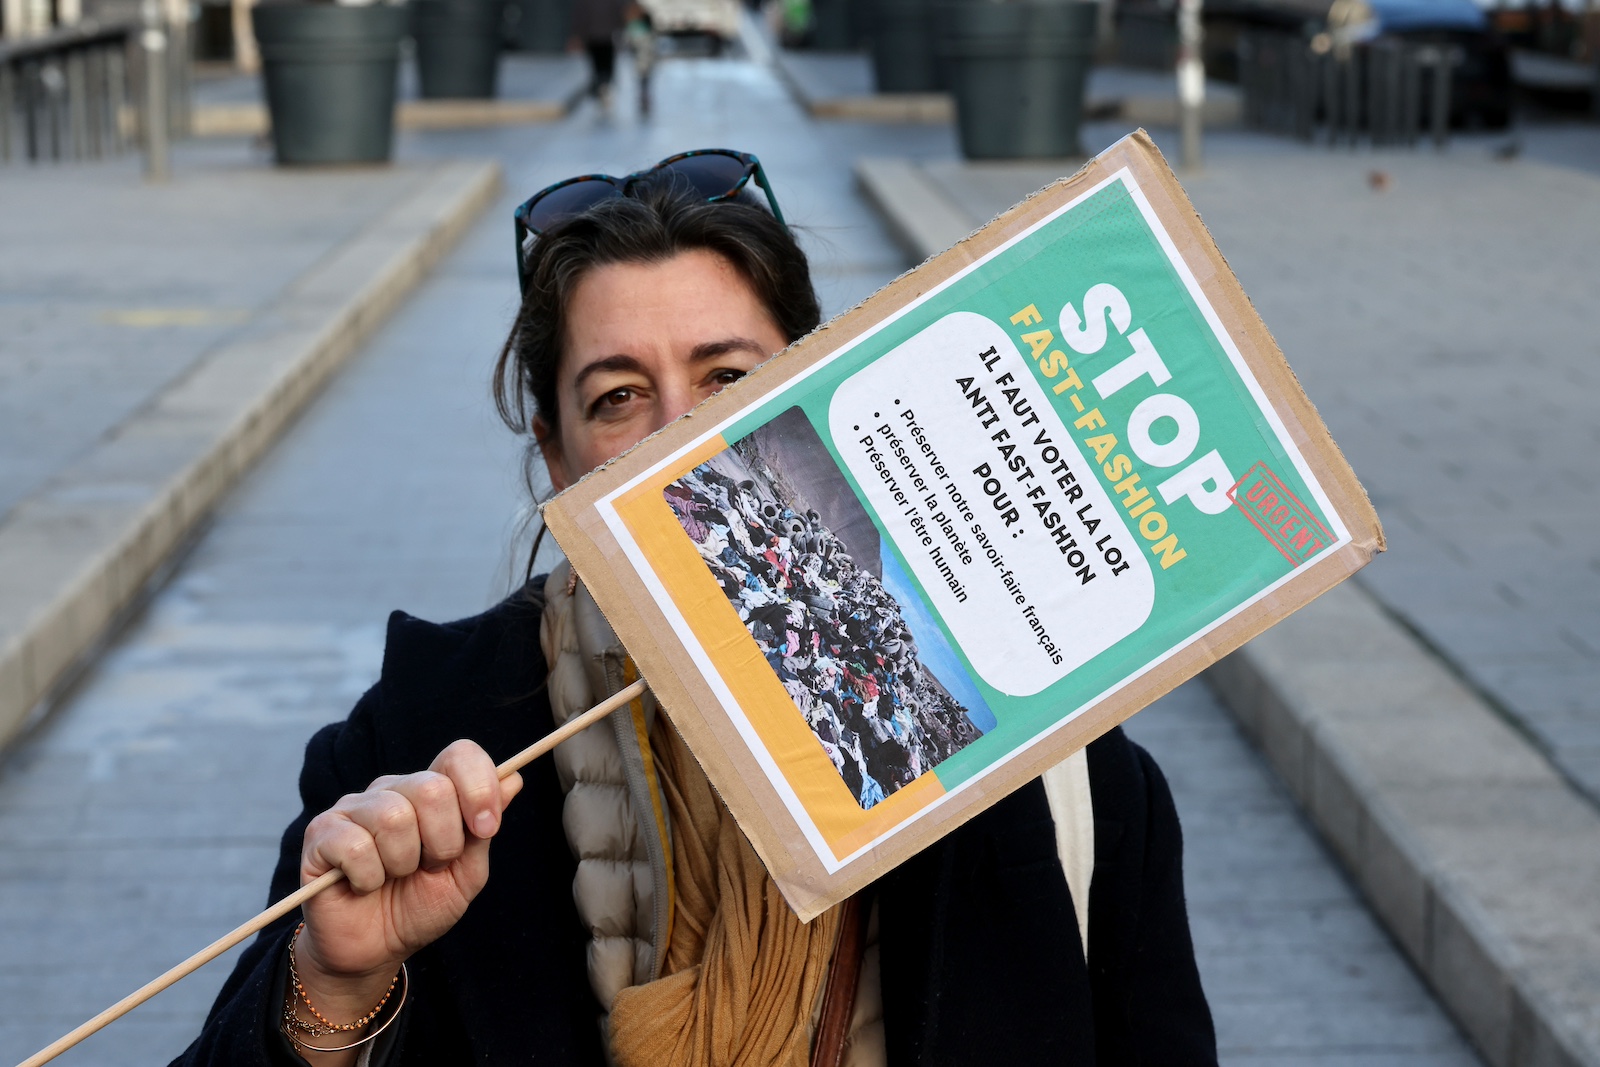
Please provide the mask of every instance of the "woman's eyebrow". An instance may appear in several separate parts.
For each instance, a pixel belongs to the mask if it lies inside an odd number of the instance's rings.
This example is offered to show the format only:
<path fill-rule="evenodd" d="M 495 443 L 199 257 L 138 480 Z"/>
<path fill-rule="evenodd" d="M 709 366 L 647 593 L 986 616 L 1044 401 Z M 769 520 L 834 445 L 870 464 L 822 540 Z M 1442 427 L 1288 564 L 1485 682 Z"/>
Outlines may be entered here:
<path fill-rule="evenodd" d="M 615 354 L 592 362 L 584 366 L 575 376 L 573 384 L 574 389 L 580 388 L 586 379 L 593 374 L 607 372 L 616 372 L 623 373 L 630 372 L 644 374 L 645 369 L 642 363 L 634 357 L 626 354 Z"/>
<path fill-rule="evenodd" d="M 748 351 L 764 358 L 773 354 L 764 345 L 750 338 L 732 337 L 715 341 L 705 342 L 692 349 L 690 355 L 690 363 L 697 363 L 734 352 Z"/>

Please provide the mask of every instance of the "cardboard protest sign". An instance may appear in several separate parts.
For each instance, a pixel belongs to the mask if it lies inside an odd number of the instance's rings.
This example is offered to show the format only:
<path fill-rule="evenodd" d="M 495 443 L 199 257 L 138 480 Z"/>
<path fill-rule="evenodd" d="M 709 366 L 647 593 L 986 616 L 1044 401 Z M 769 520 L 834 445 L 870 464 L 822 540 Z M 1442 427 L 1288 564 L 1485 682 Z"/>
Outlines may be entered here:
<path fill-rule="evenodd" d="M 1140 132 L 900 279 L 547 504 L 546 521 L 795 910 L 806 919 L 839 901 L 1358 569 L 1383 547 L 1380 528 L 1366 497 L 1158 152 Z"/>

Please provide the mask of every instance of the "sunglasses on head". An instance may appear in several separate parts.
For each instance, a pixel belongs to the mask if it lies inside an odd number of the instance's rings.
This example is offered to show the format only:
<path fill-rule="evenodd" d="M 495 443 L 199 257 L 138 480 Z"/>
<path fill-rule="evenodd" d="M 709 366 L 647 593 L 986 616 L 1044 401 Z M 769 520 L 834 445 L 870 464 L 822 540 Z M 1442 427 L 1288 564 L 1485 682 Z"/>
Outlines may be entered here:
<path fill-rule="evenodd" d="M 712 202 L 734 199 L 752 180 L 765 194 L 769 207 L 780 223 L 785 221 L 757 156 L 729 149 L 704 149 L 683 152 L 669 157 L 651 167 L 620 178 L 602 174 L 581 175 L 550 185 L 532 196 L 513 212 L 519 286 L 526 293 L 527 280 L 525 256 L 532 240 L 557 223 L 577 216 L 598 202 L 615 197 L 636 196 L 645 191 L 666 185 Z"/>

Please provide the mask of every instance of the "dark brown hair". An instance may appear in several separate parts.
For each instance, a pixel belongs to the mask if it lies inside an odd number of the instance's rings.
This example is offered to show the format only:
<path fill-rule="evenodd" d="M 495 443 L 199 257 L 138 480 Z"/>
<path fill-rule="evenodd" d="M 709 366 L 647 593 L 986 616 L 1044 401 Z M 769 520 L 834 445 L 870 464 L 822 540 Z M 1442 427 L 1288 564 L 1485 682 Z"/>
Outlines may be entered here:
<path fill-rule="evenodd" d="M 533 435 L 536 417 L 550 434 L 558 432 L 557 373 L 565 333 L 567 304 L 581 278 L 594 267 L 618 263 L 656 263 L 687 251 L 708 250 L 723 256 L 742 275 L 789 342 L 796 341 L 818 325 L 821 313 L 805 255 L 786 226 L 763 208 L 737 200 L 710 202 L 664 188 L 636 197 L 618 197 L 601 201 L 581 214 L 552 226 L 534 241 L 526 263 L 528 284 L 518 316 L 496 364 L 493 386 L 495 403 L 503 420 L 516 433 Z M 524 475 L 531 492 L 540 458 L 537 441 L 530 441 L 524 460 Z"/>

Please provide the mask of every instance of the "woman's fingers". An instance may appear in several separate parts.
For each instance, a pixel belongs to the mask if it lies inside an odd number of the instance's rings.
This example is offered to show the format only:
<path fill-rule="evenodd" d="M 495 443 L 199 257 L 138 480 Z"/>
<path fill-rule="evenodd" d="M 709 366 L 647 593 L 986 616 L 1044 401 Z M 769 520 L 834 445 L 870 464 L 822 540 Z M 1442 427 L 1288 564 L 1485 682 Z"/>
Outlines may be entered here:
<path fill-rule="evenodd" d="M 461 855 L 466 838 L 456 784 L 448 776 L 430 771 L 398 778 L 387 787 L 407 799 L 415 813 L 421 847 L 420 864 L 429 869 L 436 869 L 455 860 Z"/>
<path fill-rule="evenodd" d="M 308 826 L 305 848 L 308 872 L 318 867 L 338 867 L 344 870 L 352 889 L 359 893 L 373 892 L 389 879 L 405 877 L 417 870 L 424 860 L 424 829 L 438 839 L 446 852 L 451 851 L 451 824 L 455 826 L 454 854 L 459 854 L 461 835 L 453 788 L 448 779 L 427 772 L 408 776 L 388 776 L 375 780 L 364 793 L 347 795 Z"/>
<path fill-rule="evenodd" d="M 387 867 L 380 853 L 377 841 L 370 829 L 351 817 L 350 804 L 364 795 L 353 795 L 343 799 L 335 807 L 313 819 L 307 828 L 303 844 L 302 861 L 303 880 L 308 881 L 334 868 L 343 869 L 350 888 L 360 895 L 382 887 L 388 876 Z"/>
<path fill-rule="evenodd" d="M 520 773 L 500 781 L 493 760 L 473 741 L 458 741 L 442 751 L 428 771 L 376 779 L 364 793 L 348 795 L 308 825 L 303 853 L 305 870 L 311 878 L 335 866 L 344 870 L 351 889 L 362 895 L 378 889 L 389 879 L 405 877 L 421 868 L 438 869 L 470 855 L 464 882 L 480 887 L 487 874 L 487 839 L 498 831 L 505 806 L 522 789 Z"/>
<path fill-rule="evenodd" d="M 449 746 L 433 761 L 430 770 L 448 777 L 454 785 L 461 821 L 475 837 L 482 839 L 492 837 L 499 827 L 503 808 L 502 790 L 495 764 L 481 746 L 471 740 L 459 740 Z"/>
<path fill-rule="evenodd" d="M 342 812 L 348 820 L 368 833 L 386 876 L 390 878 L 404 877 L 417 870 L 422 858 L 422 844 L 418 814 L 410 799 L 394 785 L 405 779 L 397 779 L 380 788 L 371 788 L 366 792 L 344 798 L 334 810 Z"/>

